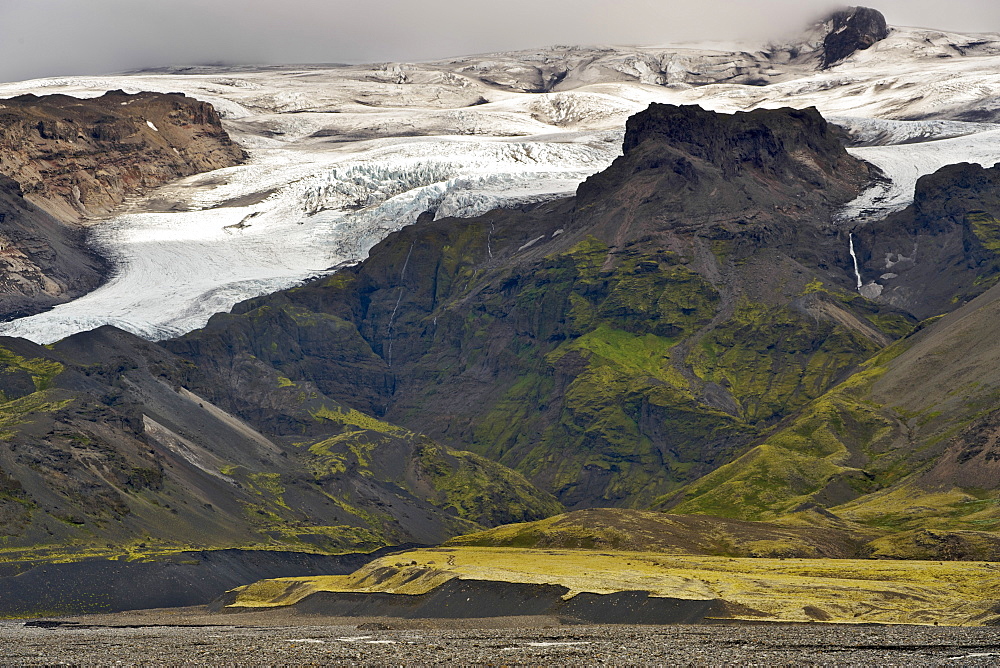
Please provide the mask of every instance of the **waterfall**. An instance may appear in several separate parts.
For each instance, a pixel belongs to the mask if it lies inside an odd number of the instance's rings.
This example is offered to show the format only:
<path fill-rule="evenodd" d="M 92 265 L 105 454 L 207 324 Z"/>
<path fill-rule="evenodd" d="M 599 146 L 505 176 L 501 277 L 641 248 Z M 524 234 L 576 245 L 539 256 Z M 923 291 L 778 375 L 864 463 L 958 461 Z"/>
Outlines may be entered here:
<path fill-rule="evenodd" d="M 855 251 L 853 241 L 853 233 L 849 233 L 849 251 L 853 261 L 857 284 L 857 288 L 860 292 L 863 284 L 861 274 L 860 275 L 858 260 Z"/>

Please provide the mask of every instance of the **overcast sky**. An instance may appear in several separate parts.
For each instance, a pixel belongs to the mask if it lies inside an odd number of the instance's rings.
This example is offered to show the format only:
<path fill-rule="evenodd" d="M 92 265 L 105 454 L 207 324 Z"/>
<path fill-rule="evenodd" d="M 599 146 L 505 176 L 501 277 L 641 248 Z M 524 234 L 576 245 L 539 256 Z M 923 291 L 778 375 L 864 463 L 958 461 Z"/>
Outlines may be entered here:
<path fill-rule="evenodd" d="M 208 63 L 274 63 L 415 61 L 499 50 L 562 44 L 660 44 L 688 40 L 760 39 L 789 33 L 841 3 L 822 0 L 0 0 L 0 82 L 72 74 L 98 74 L 154 66 Z M 894 25 L 915 25 L 959 31 L 1000 32 L 1000 0 L 881 0 L 872 3 Z"/>

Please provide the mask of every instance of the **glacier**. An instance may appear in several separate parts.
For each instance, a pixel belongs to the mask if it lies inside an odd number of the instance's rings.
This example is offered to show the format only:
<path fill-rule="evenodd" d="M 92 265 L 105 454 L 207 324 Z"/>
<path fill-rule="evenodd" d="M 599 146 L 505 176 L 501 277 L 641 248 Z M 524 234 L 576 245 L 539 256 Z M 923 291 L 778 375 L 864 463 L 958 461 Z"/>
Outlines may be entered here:
<path fill-rule="evenodd" d="M 0 96 L 59 93 L 89 98 L 111 90 L 181 92 L 215 105 L 229 134 L 249 153 L 247 164 L 185 178 L 134 199 L 112 217 L 89 222 L 91 241 L 116 267 L 108 281 L 90 294 L 41 314 L 0 324 L 0 333 L 50 343 L 80 331 L 110 324 L 155 341 L 203 326 L 213 314 L 230 310 L 239 301 L 291 286 L 361 260 L 386 235 L 416 221 L 420 215 L 474 217 L 496 208 L 522 206 L 572 194 L 585 178 L 605 168 L 619 155 L 626 118 L 652 103 L 695 104 L 725 113 L 761 108 L 813 106 L 846 130 L 852 154 L 877 166 L 886 176 L 841 212 L 845 226 L 877 219 L 909 204 L 916 179 L 946 164 L 970 160 L 990 167 L 1000 159 L 1000 36 L 958 34 L 898 27 L 886 39 L 827 70 L 795 66 L 773 48 L 732 53 L 696 47 L 558 47 L 432 62 L 339 66 L 169 68 L 95 77 L 62 77 L 0 84 Z M 749 63 L 768 85 L 733 83 L 733 72 Z"/>

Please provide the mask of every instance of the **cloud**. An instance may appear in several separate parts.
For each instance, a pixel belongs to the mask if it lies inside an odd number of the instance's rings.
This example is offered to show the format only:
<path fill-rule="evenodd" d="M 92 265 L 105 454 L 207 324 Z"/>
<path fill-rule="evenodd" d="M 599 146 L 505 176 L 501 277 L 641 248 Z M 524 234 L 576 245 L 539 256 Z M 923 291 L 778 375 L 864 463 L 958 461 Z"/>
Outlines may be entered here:
<path fill-rule="evenodd" d="M 10 81 L 41 76 L 103 73 L 171 64 L 228 63 L 368 62 L 431 59 L 457 55 L 560 44 L 662 44 L 676 41 L 759 39 L 790 34 L 841 2 L 782 0 L 739 1 L 725 0 L 531 0 L 371 0 L 365 4 L 354 0 L 113 0 L 0 0 L 0 80 Z M 884 0 L 879 6 L 891 24 L 928 26 L 963 31 L 1000 30 L 1000 4 L 978 0 Z"/>

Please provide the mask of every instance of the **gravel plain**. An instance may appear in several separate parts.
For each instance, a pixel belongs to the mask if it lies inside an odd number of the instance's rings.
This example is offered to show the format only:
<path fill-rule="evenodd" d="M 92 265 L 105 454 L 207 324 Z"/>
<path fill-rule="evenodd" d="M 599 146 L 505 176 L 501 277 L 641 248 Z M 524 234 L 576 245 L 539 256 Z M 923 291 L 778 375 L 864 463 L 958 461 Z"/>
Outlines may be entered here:
<path fill-rule="evenodd" d="M 517 617 L 474 620 L 349 619 L 296 615 L 289 611 L 221 615 L 209 614 L 199 607 L 37 620 L 0 621 L 0 664 L 7 666 L 76 665 L 393 665 L 408 666 L 431 665 L 689 665 L 994 666 L 1000 663 L 1000 627 L 958 628 L 954 627 L 734 624 L 654 626 L 578 625 L 552 617 Z"/>

